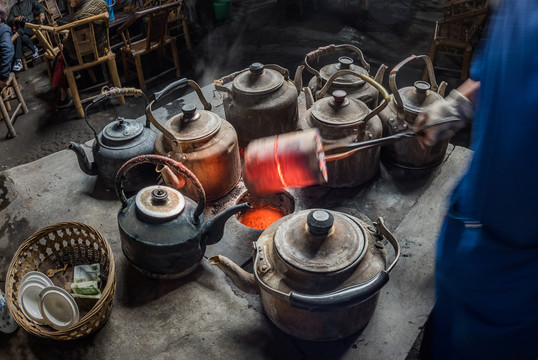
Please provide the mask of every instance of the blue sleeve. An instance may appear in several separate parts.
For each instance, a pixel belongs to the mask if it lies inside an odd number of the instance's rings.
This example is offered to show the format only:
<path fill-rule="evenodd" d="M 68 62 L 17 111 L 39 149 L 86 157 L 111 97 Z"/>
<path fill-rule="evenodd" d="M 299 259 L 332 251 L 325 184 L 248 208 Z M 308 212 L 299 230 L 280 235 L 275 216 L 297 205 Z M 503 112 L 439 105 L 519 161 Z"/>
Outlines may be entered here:
<path fill-rule="evenodd" d="M 13 44 L 11 40 L 10 31 L 3 31 L 0 40 L 0 49 L 2 56 L 1 55 L 0 72 L 0 78 L 4 81 L 8 79 L 11 69 L 11 65 L 14 54 L 14 49 Z"/>

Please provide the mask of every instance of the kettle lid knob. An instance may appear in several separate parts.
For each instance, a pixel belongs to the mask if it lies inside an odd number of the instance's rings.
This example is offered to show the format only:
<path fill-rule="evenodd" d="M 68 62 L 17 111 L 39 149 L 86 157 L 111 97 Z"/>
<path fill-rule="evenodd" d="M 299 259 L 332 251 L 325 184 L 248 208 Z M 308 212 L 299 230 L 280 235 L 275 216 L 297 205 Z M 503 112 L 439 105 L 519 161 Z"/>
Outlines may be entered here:
<path fill-rule="evenodd" d="M 200 118 L 200 114 L 197 112 L 197 108 L 196 105 L 192 104 L 188 103 L 190 104 L 185 104 L 181 106 L 181 110 L 183 114 L 183 120 L 186 121 L 191 121 L 198 120 L 196 119 Z"/>
<path fill-rule="evenodd" d="M 350 69 L 352 64 L 353 64 L 353 59 L 350 57 L 346 56 L 338 57 L 339 67 L 342 70 L 346 69 Z"/>
<path fill-rule="evenodd" d="M 249 68 L 250 72 L 255 75 L 258 75 L 262 73 L 264 69 L 264 65 L 258 62 L 254 62 L 256 63 L 251 64 Z"/>
<path fill-rule="evenodd" d="M 309 232 L 313 235 L 327 235 L 331 229 L 334 223 L 334 216 L 329 212 L 325 210 L 313 210 L 308 214 L 307 219 L 307 224 Z"/>

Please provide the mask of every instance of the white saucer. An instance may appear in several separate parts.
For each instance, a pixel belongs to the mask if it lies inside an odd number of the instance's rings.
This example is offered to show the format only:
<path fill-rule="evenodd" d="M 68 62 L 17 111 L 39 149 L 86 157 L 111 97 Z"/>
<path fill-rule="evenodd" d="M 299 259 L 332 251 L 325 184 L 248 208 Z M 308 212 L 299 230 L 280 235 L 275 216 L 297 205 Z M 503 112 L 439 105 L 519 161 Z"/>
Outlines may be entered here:
<path fill-rule="evenodd" d="M 54 285 L 51 279 L 45 274 L 41 272 L 37 271 L 29 271 L 29 272 L 25 274 L 21 280 L 20 284 L 21 286 L 27 281 L 33 280 L 37 280 L 41 281 L 44 285 L 48 286 L 52 286 Z"/>
<path fill-rule="evenodd" d="M 40 295 L 39 308 L 46 322 L 52 327 L 58 330 L 63 330 L 73 325 L 79 321 L 79 309 L 73 297 L 65 290 L 59 287 L 51 286 L 43 289 Z"/>
<path fill-rule="evenodd" d="M 18 303 L 20 308 L 25 316 L 29 319 L 39 324 L 43 324 L 44 320 L 39 307 L 40 298 L 40 294 L 43 289 L 47 287 L 41 280 L 32 280 L 28 279 L 19 287 L 18 296 Z"/>

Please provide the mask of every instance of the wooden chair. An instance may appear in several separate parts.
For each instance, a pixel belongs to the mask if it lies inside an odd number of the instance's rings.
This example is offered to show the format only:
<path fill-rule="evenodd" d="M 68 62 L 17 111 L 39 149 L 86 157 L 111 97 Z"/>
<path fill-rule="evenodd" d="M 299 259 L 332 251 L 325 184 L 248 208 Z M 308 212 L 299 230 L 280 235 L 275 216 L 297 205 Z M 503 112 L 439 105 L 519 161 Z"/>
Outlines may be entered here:
<path fill-rule="evenodd" d="M 58 52 L 60 51 L 59 48 L 53 41 L 54 36 L 52 31 L 46 29 L 46 26 L 39 25 L 35 24 L 25 24 L 30 28 L 32 28 L 38 40 L 40 45 L 43 50 L 43 57 L 45 60 L 47 68 L 47 71 L 50 83 L 52 83 L 52 69 L 51 65 Z"/>
<path fill-rule="evenodd" d="M 440 70 L 460 73 L 460 79 L 465 80 L 469 75 L 470 64 L 474 47 L 477 42 L 478 38 L 477 34 L 484 24 L 487 18 L 489 12 L 486 1 L 480 0 L 456 0 L 440 5 L 446 11 L 444 18 L 437 21 L 435 27 L 428 54 L 431 59 L 435 69 Z M 457 67 L 449 67 L 447 63 L 450 58 L 456 58 Z M 426 79 L 427 75 L 425 70 L 424 77 Z M 444 60 L 444 64 L 440 63 Z"/>
<path fill-rule="evenodd" d="M 115 54 L 111 51 L 108 31 L 109 17 L 108 12 L 105 13 L 69 23 L 58 27 L 49 27 L 43 26 L 43 30 L 52 31 L 56 43 L 60 44 L 65 33 L 72 38 L 75 49 L 75 54 L 69 54 L 78 61 L 78 64 L 72 66 L 65 62 L 64 72 L 67 78 L 71 94 L 75 107 L 77 113 L 80 118 L 84 118 L 84 110 L 81 103 L 90 101 L 98 95 L 88 97 L 81 100 L 80 93 L 94 90 L 111 83 L 114 87 L 121 88 L 121 84 L 118 73 L 115 60 Z M 75 80 L 75 73 L 84 70 L 88 70 L 94 84 L 96 81 L 92 71 L 94 67 L 102 65 L 107 64 L 109 79 L 105 79 L 105 82 L 93 85 L 85 89 L 79 90 L 78 86 Z M 100 52 L 95 36 L 94 23 L 98 21 L 104 21 L 106 28 L 106 44 L 104 44 L 104 49 Z M 125 100 L 123 96 L 119 96 L 118 100 L 120 104 L 124 104 Z M 62 53 L 62 57 L 66 58 L 63 49 L 59 49 Z"/>
<path fill-rule="evenodd" d="M 63 16 L 57 3 L 56 0 L 39 0 L 39 2 L 43 7 L 45 11 L 45 16 L 47 20 L 47 24 L 52 26 L 57 24 L 55 21 Z"/>
<path fill-rule="evenodd" d="M 168 34 L 168 20 L 171 12 L 177 9 L 181 2 L 177 1 L 134 13 L 126 23 L 119 27 L 117 31 L 121 34 L 124 44 L 121 49 L 122 58 L 126 81 L 130 81 L 129 63 L 135 63 L 141 91 L 146 91 L 146 83 L 175 69 L 178 78 L 181 74 L 176 38 Z M 166 46 L 170 46 L 173 59 L 174 67 L 161 72 L 152 78 L 145 80 L 141 58 L 145 55 L 149 54 L 155 51 L 159 51 L 159 59 L 161 63 Z M 146 28 L 146 38 L 132 42 L 129 29 L 138 19 L 143 19 L 142 21 Z"/>
<path fill-rule="evenodd" d="M 170 33 L 176 36 L 183 36 L 185 39 L 186 46 L 188 50 L 192 50 L 192 45 L 188 28 L 187 18 L 182 12 L 183 0 L 179 0 L 179 5 L 176 9 L 172 10 L 169 16 L 168 23 L 168 29 Z M 137 11 L 149 9 L 164 5 L 173 2 L 173 0 L 149 0 L 144 2 L 141 7 L 137 9 Z"/>
<path fill-rule="evenodd" d="M 8 132 L 5 138 L 9 139 L 16 136 L 16 132 L 14 128 L 16 117 L 22 110 L 22 113 L 27 113 L 28 109 L 21 92 L 14 73 L 11 73 L 6 83 L 6 87 L 1 90 L 0 100 L 0 113 L 1 119 L 5 122 Z M 17 100 L 18 104 L 10 115 L 12 108 L 9 101 Z"/>

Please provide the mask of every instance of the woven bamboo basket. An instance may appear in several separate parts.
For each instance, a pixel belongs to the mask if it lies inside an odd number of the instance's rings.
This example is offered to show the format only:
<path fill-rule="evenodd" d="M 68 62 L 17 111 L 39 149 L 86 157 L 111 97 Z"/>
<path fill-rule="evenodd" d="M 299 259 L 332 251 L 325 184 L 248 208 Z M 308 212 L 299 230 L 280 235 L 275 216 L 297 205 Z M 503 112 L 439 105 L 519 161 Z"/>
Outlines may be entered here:
<path fill-rule="evenodd" d="M 111 312 L 116 286 L 115 264 L 112 250 L 109 244 L 102 234 L 90 226 L 79 222 L 60 222 L 39 230 L 22 243 L 14 255 L 8 269 L 6 287 L 6 297 L 9 310 L 15 320 L 20 326 L 30 333 L 40 337 L 58 340 L 69 340 L 83 337 L 101 328 L 108 319 Z M 45 273 L 50 269 L 57 269 L 63 266 L 62 260 L 65 254 L 69 254 L 73 266 L 84 264 L 100 263 L 100 278 L 104 285 L 101 296 L 89 310 L 80 314 L 80 320 L 75 324 L 63 330 L 56 330 L 46 325 L 39 325 L 27 318 L 19 307 L 18 300 L 18 292 L 21 279 L 29 271 L 39 271 Z"/>

